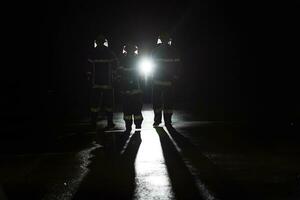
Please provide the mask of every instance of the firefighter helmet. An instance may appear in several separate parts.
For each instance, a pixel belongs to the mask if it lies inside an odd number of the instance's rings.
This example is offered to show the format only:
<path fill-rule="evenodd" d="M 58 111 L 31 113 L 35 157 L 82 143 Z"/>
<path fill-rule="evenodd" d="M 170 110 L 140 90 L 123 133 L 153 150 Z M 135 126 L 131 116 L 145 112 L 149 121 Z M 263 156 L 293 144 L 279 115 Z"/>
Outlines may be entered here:
<path fill-rule="evenodd" d="M 125 45 L 124 44 L 123 50 L 123 54 L 130 55 L 137 55 L 138 53 L 138 49 L 137 45 L 131 44 L 133 43 L 129 43 Z"/>
<path fill-rule="evenodd" d="M 98 46 L 103 45 L 107 47 L 108 47 L 108 41 L 104 35 L 100 34 L 99 34 L 94 41 L 94 45 L 95 47 Z"/>
<path fill-rule="evenodd" d="M 172 40 L 170 36 L 167 32 L 162 32 L 161 35 L 160 33 L 157 41 L 157 44 L 166 44 L 171 45 L 171 42 Z"/>

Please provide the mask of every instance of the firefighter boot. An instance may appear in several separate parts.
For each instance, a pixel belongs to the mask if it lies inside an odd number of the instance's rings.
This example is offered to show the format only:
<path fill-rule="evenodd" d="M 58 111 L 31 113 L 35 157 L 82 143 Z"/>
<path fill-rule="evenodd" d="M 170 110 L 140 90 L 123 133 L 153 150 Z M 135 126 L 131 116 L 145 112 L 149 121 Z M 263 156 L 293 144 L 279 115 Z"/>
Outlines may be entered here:
<path fill-rule="evenodd" d="M 161 124 L 162 112 L 160 111 L 156 111 L 158 112 L 154 112 L 154 122 L 153 126 L 155 127 L 159 126 L 160 122 Z"/>
<path fill-rule="evenodd" d="M 125 132 L 129 132 L 130 133 L 132 129 L 132 120 L 125 120 L 125 125 L 126 129 Z"/>
<path fill-rule="evenodd" d="M 167 126 L 171 126 L 172 125 L 172 121 L 171 120 L 172 114 L 170 113 L 164 113 L 164 117 L 165 125 Z"/>
<path fill-rule="evenodd" d="M 94 112 L 92 112 L 91 115 L 91 125 L 92 129 L 96 129 L 97 127 L 97 117 L 98 113 Z"/>
<path fill-rule="evenodd" d="M 113 122 L 113 113 L 109 112 L 108 114 L 107 112 L 107 125 L 105 129 L 112 129 L 116 126 L 115 125 Z"/>
<path fill-rule="evenodd" d="M 141 113 L 140 114 L 134 115 L 134 121 L 136 128 L 137 129 L 141 129 L 141 125 L 143 120 L 143 117 Z"/>

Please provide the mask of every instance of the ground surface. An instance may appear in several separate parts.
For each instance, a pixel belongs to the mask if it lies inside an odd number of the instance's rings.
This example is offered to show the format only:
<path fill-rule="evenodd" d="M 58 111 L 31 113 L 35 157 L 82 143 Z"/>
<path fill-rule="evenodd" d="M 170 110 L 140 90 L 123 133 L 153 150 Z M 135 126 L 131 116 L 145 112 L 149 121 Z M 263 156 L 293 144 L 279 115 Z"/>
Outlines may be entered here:
<path fill-rule="evenodd" d="M 280 199 L 300 199 L 300 147 L 297 140 L 284 134 L 274 134 L 267 128 L 260 131 L 252 127 L 250 123 L 213 121 L 201 121 L 196 116 L 184 111 L 176 111 L 174 115 L 174 122 L 173 127 L 166 127 L 162 124 L 159 128 L 152 128 L 153 111 L 146 109 L 143 113 L 145 119 L 141 131 L 133 131 L 129 134 L 125 134 L 122 130 L 124 126 L 121 113 L 115 114 L 116 130 L 106 132 L 102 131 L 103 123 L 99 120 L 97 132 L 91 129 L 86 120 L 71 121 L 65 125 L 58 138 L 50 142 L 36 142 L 32 145 L 24 144 L 20 141 L 2 141 L 0 169 L 0 199 L 120 199 L 265 199 L 275 200 Z M 16 150 L 13 145 L 22 146 Z"/>

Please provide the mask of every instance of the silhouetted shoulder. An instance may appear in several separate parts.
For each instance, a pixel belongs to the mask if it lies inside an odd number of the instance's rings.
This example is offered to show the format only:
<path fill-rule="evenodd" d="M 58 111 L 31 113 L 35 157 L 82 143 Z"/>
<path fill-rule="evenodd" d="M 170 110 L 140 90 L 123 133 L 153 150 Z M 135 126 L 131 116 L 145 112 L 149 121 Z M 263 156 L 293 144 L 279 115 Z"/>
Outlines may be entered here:
<path fill-rule="evenodd" d="M 161 46 L 159 43 L 158 45 L 156 45 L 153 49 L 151 53 L 151 56 L 154 57 L 157 55 L 160 50 Z"/>
<path fill-rule="evenodd" d="M 170 57 L 168 56 L 175 57 L 179 57 L 179 53 L 175 47 L 169 45 L 165 45 L 159 44 L 161 45 L 156 46 L 153 50 L 151 54 L 152 57 L 162 57 L 160 56 L 167 57 L 165 56 Z"/>
<path fill-rule="evenodd" d="M 102 47 L 98 47 L 94 48 L 89 51 L 89 58 L 92 59 L 116 59 L 116 57 L 112 50 L 109 48 L 104 46 Z"/>

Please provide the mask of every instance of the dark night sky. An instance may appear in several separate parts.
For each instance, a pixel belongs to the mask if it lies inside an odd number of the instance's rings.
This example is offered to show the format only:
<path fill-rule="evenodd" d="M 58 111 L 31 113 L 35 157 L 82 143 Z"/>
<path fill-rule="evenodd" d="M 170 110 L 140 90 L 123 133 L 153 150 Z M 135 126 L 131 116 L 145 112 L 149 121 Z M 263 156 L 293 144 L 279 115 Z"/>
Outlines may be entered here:
<path fill-rule="evenodd" d="M 167 2 L 141 1 L 134 3 L 111 1 L 80 1 L 51 1 L 40 3 L 26 3 L 8 6 L 12 10 L 5 21 L 4 39 L 10 62 L 6 67 L 8 76 L 3 75 L 5 99 L 2 107 L 7 108 L 2 116 L 8 115 L 33 116 L 43 113 L 52 106 L 62 108 L 62 113 L 77 113 L 84 109 L 86 92 L 83 71 L 84 57 L 95 35 L 101 32 L 106 34 L 114 51 L 119 54 L 124 43 L 128 40 L 134 40 L 140 47 L 141 51 L 149 51 L 155 44 L 158 32 L 166 30 L 172 33 L 174 43 L 182 55 L 183 65 L 183 72 L 177 96 L 179 101 L 189 102 L 190 107 L 204 113 L 204 118 L 221 119 L 252 117 L 265 116 L 274 118 L 274 113 L 283 113 L 277 117 L 289 120 L 294 119 L 299 110 L 298 103 L 295 93 L 296 85 L 292 76 L 292 70 L 285 59 L 283 45 L 295 35 L 296 12 L 292 12 L 294 5 L 272 4 L 260 1 L 221 1 L 215 0 L 177 3 L 173 1 Z M 47 90 L 55 90 L 54 99 L 49 98 Z M 290 33 L 287 37 L 281 33 Z"/>

